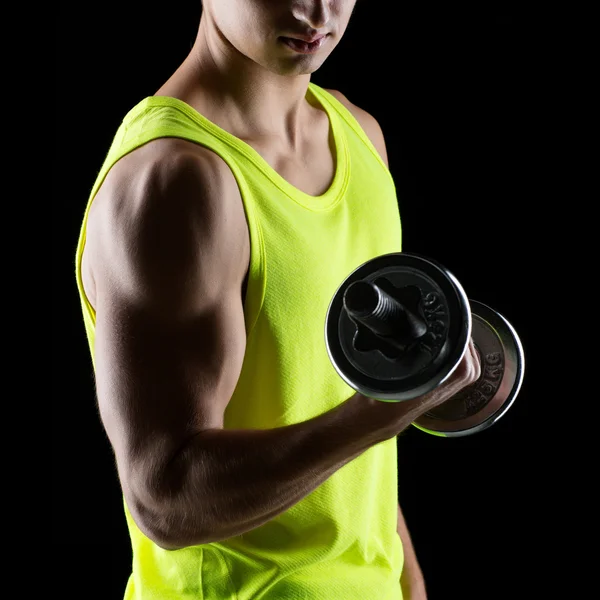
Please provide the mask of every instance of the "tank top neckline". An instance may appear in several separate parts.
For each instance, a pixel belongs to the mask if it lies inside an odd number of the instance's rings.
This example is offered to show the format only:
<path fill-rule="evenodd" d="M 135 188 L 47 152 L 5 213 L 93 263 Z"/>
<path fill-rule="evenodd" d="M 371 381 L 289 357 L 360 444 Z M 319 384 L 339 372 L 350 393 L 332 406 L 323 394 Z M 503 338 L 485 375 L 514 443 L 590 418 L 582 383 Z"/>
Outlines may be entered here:
<path fill-rule="evenodd" d="M 327 114 L 330 128 L 333 134 L 335 150 L 335 168 L 334 175 L 328 189 L 320 195 L 314 196 L 303 191 L 293 185 L 281 175 L 249 144 L 219 126 L 183 100 L 170 96 L 149 96 L 143 99 L 138 105 L 140 109 L 156 106 L 169 106 L 180 110 L 216 137 L 239 151 L 248 159 L 282 191 L 295 202 L 311 210 L 322 210 L 330 208 L 340 200 L 347 186 L 349 174 L 349 156 L 346 142 L 340 120 L 331 105 L 315 88 L 315 84 L 309 82 L 307 94 L 311 93 L 313 97 Z"/>

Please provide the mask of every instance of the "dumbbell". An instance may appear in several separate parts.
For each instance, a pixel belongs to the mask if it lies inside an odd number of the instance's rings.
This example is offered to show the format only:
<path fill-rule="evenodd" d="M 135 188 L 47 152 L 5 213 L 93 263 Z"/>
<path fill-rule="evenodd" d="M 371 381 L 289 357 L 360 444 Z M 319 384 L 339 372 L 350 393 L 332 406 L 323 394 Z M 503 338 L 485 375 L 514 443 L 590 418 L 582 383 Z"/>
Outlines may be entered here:
<path fill-rule="evenodd" d="M 330 302 L 326 315 L 325 340 L 329 358 L 341 378 L 351 387 L 365 396 L 388 402 L 401 402 L 426 394 L 444 382 L 460 364 L 471 338 L 481 361 L 481 375 L 477 381 L 468 386 L 436 408 L 421 415 L 413 424 L 421 430 L 434 435 L 453 437 L 469 435 L 485 430 L 498 421 L 512 405 L 521 387 L 524 375 L 524 352 L 519 336 L 506 318 L 485 304 L 469 299 L 457 278 L 437 261 L 423 255 L 401 252 L 381 255 L 364 263 L 351 272 L 338 288 Z"/>

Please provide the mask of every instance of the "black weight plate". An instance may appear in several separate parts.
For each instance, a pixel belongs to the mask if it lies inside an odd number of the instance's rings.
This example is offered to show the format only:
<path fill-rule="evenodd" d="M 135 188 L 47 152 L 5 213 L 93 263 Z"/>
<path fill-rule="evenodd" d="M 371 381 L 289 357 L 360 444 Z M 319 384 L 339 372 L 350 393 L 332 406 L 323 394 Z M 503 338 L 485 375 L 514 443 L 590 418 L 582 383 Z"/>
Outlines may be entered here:
<path fill-rule="evenodd" d="M 417 397 L 435 388 L 453 372 L 464 354 L 471 331 L 471 317 L 468 299 L 462 287 L 453 275 L 437 262 L 423 256 L 406 253 L 389 253 L 365 262 L 353 271 L 341 284 L 331 300 L 326 316 L 325 335 L 326 346 L 330 359 L 340 376 L 352 387 L 364 395 L 386 401 L 402 401 Z M 443 349 L 442 360 L 409 365 L 386 359 L 380 352 L 360 352 L 355 350 L 352 343 L 357 329 L 343 307 L 344 291 L 355 281 L 375 282 L 383 279 L 397 287 L 414 285 L 425 291 L 437 294 L 446 308 L 447 343 Z"/>

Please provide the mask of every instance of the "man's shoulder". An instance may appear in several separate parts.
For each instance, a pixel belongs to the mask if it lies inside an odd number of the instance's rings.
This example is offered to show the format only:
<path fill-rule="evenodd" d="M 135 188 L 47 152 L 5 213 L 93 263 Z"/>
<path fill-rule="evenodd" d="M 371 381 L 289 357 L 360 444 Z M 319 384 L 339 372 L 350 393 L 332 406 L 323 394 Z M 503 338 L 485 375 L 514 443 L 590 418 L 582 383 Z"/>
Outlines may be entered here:
<path fill-rule="evenodd" d="M 369 112 L 353 103 L 340 91 L 327 88 L 322 88 L 327 92 L 336 98 L 352 115 L 363 129 L 373 145 L 377 150 L 387 166 L 387 153 L 382 129 L 376 118 Z"/>
<path fill-rule="evenodd" d="M 159 137 L 149 141 L 130 152 L 117 161 L 111 170 L 127 179 L 133 174 L 160 172 L 177 176 L 191 171 L 209 175 L 222 175 L 230 172 L 224 160 L 210 149 L 183 138 L 171 137 Z"/>
<path fill-rule="evenodd" d="M 89 217 L 90 225 L 96 220 L 105 221 L 115 228 L 119 223 L 126 224 L 133 236 L 137 232 L 129 226 L 135 223 L 142 225 L 149 221 L 165 224 L 174 220 L 174 215 L 178 215 L 185 220 L 202 219 L 208 214 L 231 208 L 230 199 L 235 201 L 238 188 L 232 172 L 219 156 L 207 149 L 182 139 L 172 138 L 157 138 L 122 156 L 112 165 L 99 188 L 91 208 Z"/>
<path fill-rule="evenodd" d="M 203 184 L 208 186 L 217 183 L 224 184 L 233 179 L 233 175 L 223 159 L 209 149 L 184 139 L 171 137 L 154 139 L 124 155 L 111 167 L 103 183 L 104 193 L 108 189 L 112 191 L 120 189 L 137 190 L 147 192 L 171 191 L 172 186 L 179 186 L 180 182 Z"/>

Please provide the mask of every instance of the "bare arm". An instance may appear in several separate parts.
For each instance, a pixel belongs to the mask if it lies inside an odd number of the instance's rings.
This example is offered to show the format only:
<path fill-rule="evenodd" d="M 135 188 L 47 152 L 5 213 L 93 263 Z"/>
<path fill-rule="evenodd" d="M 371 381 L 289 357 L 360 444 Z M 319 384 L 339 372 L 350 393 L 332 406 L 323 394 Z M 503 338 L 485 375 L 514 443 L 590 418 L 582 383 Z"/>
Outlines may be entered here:
<path fill-rule="evenodd" d="M 426 409 L 410 402 L 393 413 L 367 409 L 378 402 L 356 394 L 333 410 L 308 421 L 272 430 L 223 430 L 223 415 L 239 377 L 245 350 L 245 327 L 240 289 L 245 272 L 239 242 L 241 227 L 235 216 L 241 201 L 232 173 L 207 151 L 155 152 L 162 145 L 154 143 L 120 160 L 110 173 L 94 203 L 88 223 L 87 249 L 96 287 L 96 384 L 101 418 L 115 453 L 119 477 L 129 509 L 141 531 L 163 548 L 172 549 L 229 538 L 260 526 L 305 497 L 338 469 L 375 444 L 394 436 Z"/>
<path fill-rule="evenodd" d="M 407 526 L 400 505 L 398 505 L 398 512 L 397 531 L 402 541 L 404 557 L 404 563 L 400 581 L 403 595 L 406 600 L 426 600 L 425 582 L 423 576 Z"/>

